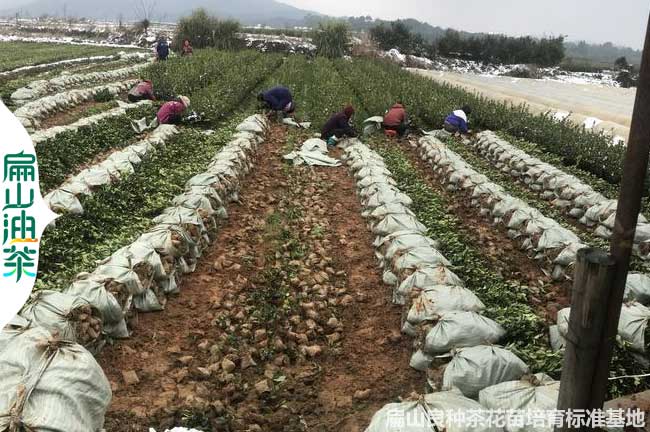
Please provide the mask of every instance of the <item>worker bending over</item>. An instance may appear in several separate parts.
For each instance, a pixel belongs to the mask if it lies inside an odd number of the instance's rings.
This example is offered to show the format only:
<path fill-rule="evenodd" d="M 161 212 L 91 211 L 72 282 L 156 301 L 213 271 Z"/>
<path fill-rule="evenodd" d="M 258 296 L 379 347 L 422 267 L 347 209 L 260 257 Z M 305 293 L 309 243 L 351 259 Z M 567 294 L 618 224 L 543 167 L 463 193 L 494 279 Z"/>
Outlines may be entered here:
<path fill-rule="evenodd" d="M 132 88 L 129 92 L 127 97 L 129 101 L 133 103 L 143 100 L 155 100 L 152 81 L 148 80 L 142 80 Z"/>
<path fill-rule="evenodd" d="M 282 117 L 293 114 L 295 111 L 295 106 L 291 92 L 288 88 L 281 86 L 277 86 L 259 94 L 258 97 L 259 102 L 262 104 L 264 109 L 271 110 L 268 114 L 269 117 L 275 113 Z"/>
<path fill-rule="evenodd" d="M 407 114 L 402 102 L 399 101 L 391 107 L 388 111 L 384 117 L 383 122 L 383 126 L 385 130 L 391 130 L 396 132 L 400 137 L 404 136 L 408 129 L 408 119 Z"/>
<path fill-rule="evenodd" d="M 343 111 L 333 114 L 323 127 L 321 135 L 321 138 L 326 141 L 330 146 L 334 146 L 339 139 L 347 137 L 356 137 L 357 133 L 351 124 L 351 120 L 355 112 L 354 108 L 349 104 Z"/>
<path fill-rule="evenodd" d="M 159 124 L 179 124 L 182 120 L 182 115 L 185 111 L 190 105 L 190 101 L 188 97 L 184 96 L 179 96 L 177 100 L 166 102 L 159 110 L 157 114 L 157 119 Z"/>
<path fill-rule="evenodd" d="M 454 112 L 446 117 L 443 128 L 446 131 L 453 134 L 457 133 L 466 134 L 470 133 L 468 124 L 469 122 L 468 118 L 472 111 L 469 106 L 465 105 L 462 109 L 453 111 Z"/>

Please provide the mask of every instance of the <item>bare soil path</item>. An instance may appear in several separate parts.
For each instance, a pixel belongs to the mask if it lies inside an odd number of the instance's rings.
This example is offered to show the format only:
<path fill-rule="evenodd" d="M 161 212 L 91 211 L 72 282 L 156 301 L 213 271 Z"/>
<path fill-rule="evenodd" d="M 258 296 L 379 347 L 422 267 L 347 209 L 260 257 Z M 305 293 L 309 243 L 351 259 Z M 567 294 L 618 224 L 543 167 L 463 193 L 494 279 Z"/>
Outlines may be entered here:
<path fill-rule="evenodd" d="M 164 313 L 142 315 L 135 336 L 103 351 L 99 360 L 113 386 L 113 403 L 107 415 L 106 430 L 122 432 L 156 430 L 182 425 L 207 431 L 363 431 L 375 410 L 401 396 L 423 389 L 423 376 L 407 367 L 412 350 L 408 340 L 399 336 L 401 309 L 391 304 L 374 257 L 372 238 L 362 221 L 353 183 L 345 168 L 312 168 L 287 166 L 280 157 L 293 145 L 300 145 L 303 135 L 275 126 L 261 150 L 240 194 L 240 203 L 228 206 L 229 216 L 212 247 L 204 255 L 195 273 L 184 278 L 179 298 L 170 300 Z"/>

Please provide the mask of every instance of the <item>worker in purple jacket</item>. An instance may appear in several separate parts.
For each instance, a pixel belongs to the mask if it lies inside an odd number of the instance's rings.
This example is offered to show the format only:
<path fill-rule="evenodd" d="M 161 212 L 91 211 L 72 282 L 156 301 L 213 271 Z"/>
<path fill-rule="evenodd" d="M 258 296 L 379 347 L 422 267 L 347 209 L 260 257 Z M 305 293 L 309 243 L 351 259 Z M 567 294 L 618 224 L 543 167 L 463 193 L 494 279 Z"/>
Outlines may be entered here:
<path fill-rule="evenodd" d="M 468 118 L 472 111 L 469 106 L 465 105 L 462 109 L 453 111 L 450 115 L 446 117 L 444 124 L 444 130 L 448 132 L 453 134 L 458 133 L 465 134 L 469 133 Z"/>
<path fill-rule="evenodd" d="M 357 133 L 351 125 L 350 121 L 356 111 L 350 104 L 341 112 L 333 114 L 323 127 L 321 135 L 321 139 L 326 140 L 329 146 L 335 146 L 338 139 L 346 137 L 356 137 Z"/>
<path fill-rule="evenodd" d="M 295 106 L 291 92 L 288 88 L 281 86 L 277 86 L 259 94 L 258 99 L 265 109 L 270 110 L 269 117 L 274 113 L 280 113 L 282 116 L 294 114 L 295 110 Z"/>
<path fill-rule="evenodd" d="M 177 124 L 181 122 L 183 113 L 188 107 L 189 109 L 190 102 L 189 98 L 185 96 L 179 96 L 177 100 L 166 102 L 159 110 L 157 114 L 157 119 L 159 124 Z"/>

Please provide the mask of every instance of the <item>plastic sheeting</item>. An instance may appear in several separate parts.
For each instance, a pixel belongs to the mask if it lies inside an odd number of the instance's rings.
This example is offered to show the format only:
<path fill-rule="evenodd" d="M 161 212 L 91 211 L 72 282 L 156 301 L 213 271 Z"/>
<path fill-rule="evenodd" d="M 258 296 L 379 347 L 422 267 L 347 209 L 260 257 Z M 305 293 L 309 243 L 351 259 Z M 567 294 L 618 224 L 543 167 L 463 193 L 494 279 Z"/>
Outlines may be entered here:
<path fill-rule="evenodd" d="M 430 354 L 440 354 L 448 352 L 456 348 L 470 347 L 485 344 L 493 344 L 498 342 L 506 333 L 501 326 L 492 320 L 481 315 L 475 312 L 467 312 L 453 311 L 444 313 L 433 328 L 427 333 L 423 351 Z"/>
<path fill-rule="evenodd" d="M 101 348 L 101 313 L 86 300 L 80 297 L 53 291 L 39 291 L 27 304 L 19 314 L 34 324 L 42 327 L 55 334 L 62 340 L 67 342 L 78 343 L 95 352 Z"/>
<path fill-rule="evenodd" d="M 467 398 L 457 389 L 429 394 L 423 396 L 420 400 L 412 402 L 394 403 L 386 405 L 374 415 L 369 426 L 365 432 L 431 432 L 435 431 L 456 432 L 500 432 L 501 428 L 478 425 L 473 425 L 469 422 L 458 420 L 464 417 L 469 418 L 470 413 L 479 413 L 483 408 L 478 402 Z M 445 414 L 462 414 L 455 419 Z"/>
<path fill-rule="evenodd" d="M 72 87 L 77 87 L 86 84 L 96 84 L 102 82 L 124 79 L 135 75 L 148 66 L 147 62 L 117 69 L 83 74 L 62 74 L 54 78 L 47 80 L 41 80 L 33 81 L 26 86 L 18 89 L 10 96 L 16 106 L 21 106 L 30 101 L 58 91 L 62 91 Z"/>
<path fill-rule="evenodd" d="M 160 125 L 149 137 L 123 149 L 115 152 L 102 162 L 83 171 L 67 180 L 58 188 L 48 193 L 44 198 L 50 209 L 60 214 L 83 214 L 83 207 L 79 195 L 92 195 L 93 191 L 100 187 L 116 181 L 122 177 L 131 174 L 135 171 L 134 167 L 141 163 L 148 153 L 163 145 L 166 140 L 178 132 L 177 128 L 172 125 Z"/>
<path fill-rule="evenodd" d="M 0 350 L 0 430 L 10 430 L 13 421 L 17 422 L 18 430 L 26 430 L 42 432 L 66 432 L 77 431 L 100 432 L 103 427 L 105 413 L 111 401 L 111 389 L 109 383 L 102 370 L 91 354 L 79 345 L 58 340 L 43 328 L 37 327 L 23 331 L 3 331 L 3 337 L 7 339 L 11 348 Z"/>
<path fill-rule="evenodd" d="M 87 89 L 78 89 L 60 93 L 52 96 L 48 96 L 25 104 L 14 111 L 14 115 L 19 119 L 21 123 L 28 131 L 32 131 L 40 126 L 40 121 L 56 112 L 73 107 L 90 100 L 97 94 L 103 92 L 108 92 L 114 96 L 130 88 L 138 82 L 138 80 L 128 80 L 119 82 L 103 85 Z"/>
<path fill-rule="evenodd" d="M 484 389 L 479 392 L 479 403 L 487 409 L 493 410 L 532 412 L 547 412 L 557 409 L 559 394 L 560 382 L 554 380 L 543 373 L 525 377 L 523 380 L 504 382 Z M 516 426 L 511 425 L 506 428 L 506 432 L 552 432 L 554 427 L 541 427 L 531 424 Z"/>
<path fill-rule="evenodd" d="M 428 136 L 419 140 L 418 144 L 421 157 L 432 165 L 437 176 L 449 189 L 465 192 L 470 198 L 471 205 L 479 207 L 482 213 L 488 215 L 495 223 L 499 223 L 509 230 L 509 235 L 520 242 L 521 249 L 527 251 L 531 257 L 541 261 L 543 265 L 547 266 L 555 279 L 561 279 L 569 277 L 566 270 L 575 262 L 577 250 L 585 246 L 578 237 L 572 232 L 528 205 L 525 201 L 512 197 L 499 186 L 491 183 L 487 177 L 478 173 L 457 154 L 435 137 Z M 562 259 L 556 260 L 560 255 Z"/>
<path fill-rule="evenodd" d="M 322 140 L 313 138 L 304 142 L 299 151 L 293 151 L 284 156 L 285 161 L 286 160 L 292 161 L 294 165 L 300 165 L 305 164 L 309 166 L 324 166 L 331 167 L 340 166 L 341 162 L 337 159 L 328 156 L 327 143 Z"/>
<path fill-rule="evenodd" d="M 508 350 L 494 346 L 477 346 L 469 348 L 464 348 L 457 350 L 451 362 L 446 366 L 443 379 L 443 388 L 458 387 L 466 397 L 476 398 L 482 389 L 507 381 L 520 380 L 528 371 L 528 366 L 520 359 Z"/>
<path fill-rule="evenodd" d="M 550 164 L 545 163 L 507 142 L 491 131 L 485 131 L 478 134 L 471 143 L 481 155 L 493 163 L 496 168 L 520 180 L 533 191 L 538 193 L 568 215 L 577 219 L 582 224 L 593 229 L 595 234 L 606 239 L 611 238 L 617 204 L 616 200 L 611 200 L 596 192 L 589 186 L 576 177 L 568 174 Z M 644 259 L 650 259 L 650 247 L 640 247 L 644 243 L 650 241 L 647 236 L 640 235 L 635 238 L 635 252 Z M 637 227 L 639 233 L 650 233 L 650 225 L 644 216 L 640 214 Z"/>

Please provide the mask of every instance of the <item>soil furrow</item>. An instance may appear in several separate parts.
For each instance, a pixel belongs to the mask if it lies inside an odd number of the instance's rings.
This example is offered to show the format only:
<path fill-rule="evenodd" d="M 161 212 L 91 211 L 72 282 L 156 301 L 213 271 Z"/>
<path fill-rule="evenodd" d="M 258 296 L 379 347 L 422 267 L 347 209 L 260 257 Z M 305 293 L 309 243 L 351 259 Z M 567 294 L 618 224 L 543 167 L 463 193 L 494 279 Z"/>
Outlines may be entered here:
<path fill-rule="evenodd" d="M 195 272 L 184 280 L 179 298 L 169 301 L 166 312 L 141 316 L 135 336 L 104 351 L 100 361 L 115 391 L 106 424 L 107 431 L 142 431 L 151 426 L 158 430 L 179 425 L 210 431 L 363 431 L 374 412 L 386 403 L 424 388 L 423 376 L 407 367 L 412 350 L 409 341 L 399 336 L 401 309 L 392 305 L 375 263 L 371 234 L 364 227 L 353 184 L 344 167 L 330 168 L 289 167 L 280 157 L 306 136 L 276 126 L 263 146 L 239 196 L 242 202 L 229 206 L 229 218 Z"/>

